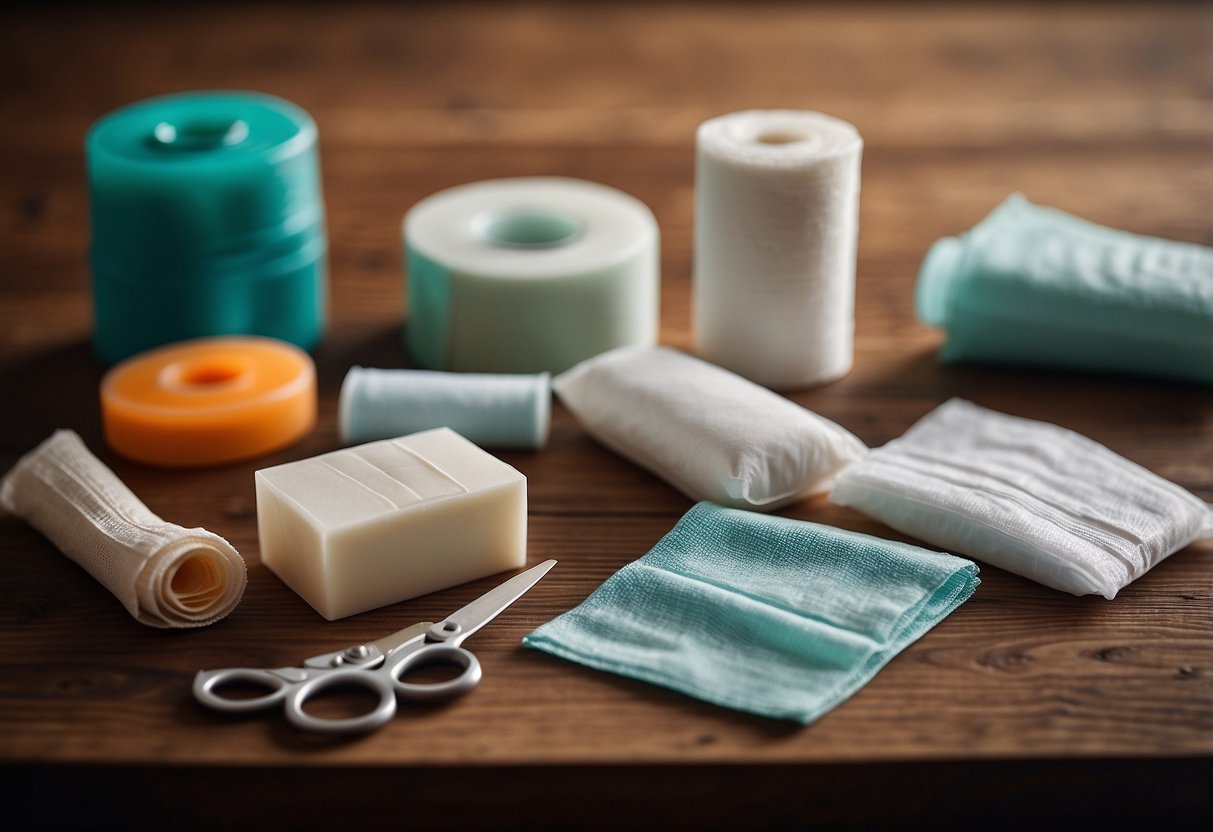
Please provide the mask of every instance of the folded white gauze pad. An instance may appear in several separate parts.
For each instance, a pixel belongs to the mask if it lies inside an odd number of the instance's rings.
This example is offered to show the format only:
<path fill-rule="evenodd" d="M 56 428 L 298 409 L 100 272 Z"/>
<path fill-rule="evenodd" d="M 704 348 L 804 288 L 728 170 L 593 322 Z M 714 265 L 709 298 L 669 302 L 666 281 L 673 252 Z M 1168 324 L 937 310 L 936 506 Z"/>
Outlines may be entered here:
<path fill-rule="evenodd" d="M 848 431 L 781 396 L 732 373 L 678 351 L 663 347 L 626 347 L 589 359 L 553 380 L 553 389 L 589 433 L 608 447 L 661 477 L 692 498 L 745 509 L 771 510 L 799 498 L 828 489 L 837 471 L 866 454 L 866 446 Z"/>
<path fill-rule="evenodd" d="M 203 528 L 188 529 L 166 522 L 150 511 L 112 472 L 92 454 L 73 430 L 59 430 L 19 461 L 0 483 L 0 506 L 28 521 L 69 557 L 102 583 L 139 622 L 156 627 L 194 627 L 210 624 L 226 616 L 240 601 L 248 579 L 244 560 L 228 542 Z"/>
<path fill-rule="evenodd" d="M 753 110 L 729 114 L 704 122 L 697 131 L 693 314 L 697 354 L 772 389 L 795 389 L 829 382 L 846 374 L 852 365 L 855 273 L 862 139 L 852 124 L 814 111 Z"/>
<path fill-rule="evenodd" d="M 1074 595 L 1098 594 L 1112 600 L 1118 591 L 1170 555 L 1198 539 L 1213 535 L 1213 507 L 1181 488 L 1079 434 L 1051 424 L 1000 414 L 954 398 L 924 417 L 903 436 L 878 449 L 840 475 L 830 497 L 834 503 L 855 508 L 900 531 L 947 550 L 972 557 Z"/>

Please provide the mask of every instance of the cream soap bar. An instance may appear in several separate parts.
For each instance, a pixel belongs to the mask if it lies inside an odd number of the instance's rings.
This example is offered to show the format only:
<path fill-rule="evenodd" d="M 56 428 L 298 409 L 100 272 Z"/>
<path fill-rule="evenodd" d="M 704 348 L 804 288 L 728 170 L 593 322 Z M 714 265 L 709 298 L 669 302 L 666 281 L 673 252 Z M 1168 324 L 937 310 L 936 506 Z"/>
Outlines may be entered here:
<path fill-rule="evenodd" d="M 378 441 L 255 472 L 260 547 L 262 561 L 324 617 L 333 620 L 525 565 L 526 527 L 526 476 L 445 427 L 390 440 Z"/>

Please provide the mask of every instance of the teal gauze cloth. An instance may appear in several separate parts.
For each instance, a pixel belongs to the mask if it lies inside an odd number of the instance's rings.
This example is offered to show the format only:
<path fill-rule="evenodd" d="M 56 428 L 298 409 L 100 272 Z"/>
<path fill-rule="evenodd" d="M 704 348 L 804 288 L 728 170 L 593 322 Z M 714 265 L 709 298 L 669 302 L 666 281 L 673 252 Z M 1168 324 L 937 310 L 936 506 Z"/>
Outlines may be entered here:
<path fill-rule="evenodd" d="M 920 270 L 916 292 L 917 313 L 925 323 L 947 329 L 947 339 L 939 358 L 945 362 L 969 361 L 1058 366 L 1105 372 L 1160 376 L 1213 384 L 1213 248 L 1134 234 L 1093 224 L 1055 209 L 1037 206 L 1016 193 L 964 236 L 941 239 L 928 251 Z"/>
<path fill-rule="evenodd" d="M 971 596 L 979 582 L 977 565 L 964 559 L 829 526 L 699 503 L 648 553 L 613 575 L 580 605 L 525 636 L 524 645 L 598 669 L 650 682 L 715 704 L 765 716 L 808 724 L 838 705 L 871 679 L 885 664 Z"/>

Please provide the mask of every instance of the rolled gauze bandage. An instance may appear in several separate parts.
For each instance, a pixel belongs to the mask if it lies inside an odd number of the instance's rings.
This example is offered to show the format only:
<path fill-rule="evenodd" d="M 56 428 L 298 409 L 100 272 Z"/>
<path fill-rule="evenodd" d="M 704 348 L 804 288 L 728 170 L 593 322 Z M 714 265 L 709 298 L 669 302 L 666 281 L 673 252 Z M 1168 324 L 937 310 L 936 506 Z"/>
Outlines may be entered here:
<path fill-rule="evenodd" d="M 853 125 L 816 112 L 752 110 L 730 114 L 703 123 L 698 129 L 693 310 L 697 352 L 705 359 L 774 389 L 795 389 L 828 382 L 847 374 L 852 362 L 855 261 L 862 140 Z"/>
<path fill-rule="evenodd" d="M 0 483 L 0 506 L 25 519 L 114 594 L 139 622 L 156 627 L 193 627 L 211 624 L 229 614 L 239 601 L 247 584 L 245 561 L 226 540 L 202 528 L 188 529 L 166 522 L 150 511 L 108 468 L 91 454 L 78 435 L 69 430 L 59 430 L 19 461 Z"/>
<path fill-rule="evenodd" d="M 961 238 L 945 237 L 931 247 L 921 267 L 916 292 L 916 308 L 923 322 L 947 329 L 947 339 L 939 355 L 943 362 L 970 361 L 1067 367 L 1082 370 L 1159 376 L 1213 384 L 1213 247 L 1143 236 L 1091 223 L 1056 209 L 1035 205 L 1016 193 Z"/>
<path fill-rule="evenodd" d="M 407 342 L 416 362 L 427 369 L 495 373 L 560 372 L 591 356 L 619 346 L 654 344 L 657 336 L 659 293 L 659 232 L 652 212 L 636 198 L 597 183 L 561 178 L 520 178 L 480 182 L 456 187 L 431 196 L 414 206 L 404 218 L 408 307 Z"/>
<path fill-rule="evenodd" d="M 352 367 L 340 388 L 339 425 L 343 441 L 350 445 L 392 438 L 440 427 L 448 427 L 481 447 L 538 449 L 547 443 L 550 415 L 550 377 L 548 373 L 524 375 L 453 373 L 418 370 L 387 370 Z"/>

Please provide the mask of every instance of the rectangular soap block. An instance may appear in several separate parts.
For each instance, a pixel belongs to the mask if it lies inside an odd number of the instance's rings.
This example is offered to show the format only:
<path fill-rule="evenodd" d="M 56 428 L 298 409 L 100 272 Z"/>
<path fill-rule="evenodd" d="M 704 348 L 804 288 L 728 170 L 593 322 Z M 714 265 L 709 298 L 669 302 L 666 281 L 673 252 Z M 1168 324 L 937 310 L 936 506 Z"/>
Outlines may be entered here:
<path fill-rule="evenodd" d="M 337 619 L 526 565 L 526 477 L 446 427 L 389 440 L 378 441 L 255 472 L 259 535 L 262 561 L 326 619 Z"/>

